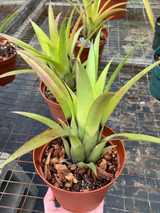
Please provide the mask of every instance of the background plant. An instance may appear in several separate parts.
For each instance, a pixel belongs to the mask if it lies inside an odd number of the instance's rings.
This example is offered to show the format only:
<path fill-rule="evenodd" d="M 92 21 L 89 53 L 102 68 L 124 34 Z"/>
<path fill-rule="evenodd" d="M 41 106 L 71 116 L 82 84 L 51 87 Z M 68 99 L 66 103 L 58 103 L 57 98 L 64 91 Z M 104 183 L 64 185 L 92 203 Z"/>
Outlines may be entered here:
<path fill-rule="evenodd" d="M 53 72 L 73 90 L 75 90 L 75 78 L 74 63 L 72 63 L 72 57 L 75 44 L 78 38 L 79 34 L 82 29 L 81 27 L 78 31 L 77 28 L 80 22 L 83 13 L 80 15 L 73 29 L 72 33 L 70 33 L 70 27 L 72 20 L 73 15 L 74 13 L 74 9 L 71 13 L 67 24 L 66 23 L 66 18 L 63 19 L 60 29 L 60 31 L 58 31 L 58 26 L 61 14 L 62 13 L 60 13 L 55 20 L 53 10 L 51 6 L 52 5 L 49 5 L 48 12 L 48 17 L 49 29 L 50 39 L 46 34 L 35 22 L 31 21 L 32 26 L 35 32 L 38 39 L 40 45 L 43 51 L 43 53 L 37 50 L 28 44 L 24 42 L 13 37 L 9 36 L 5 34 L 1 34 L 1 37 L 2 36 L 18 45 L 20 47 L 28 51 L 36 57 L 41 59 L 44 63 L 50 67 Z M 30 72 L 30 70 L 27 71 Z"/>
<path fill-rule="evenodd" d="M 135 76 L 123 86 L 115 93 L 109 91 L 112 84 L 116 76 L 129 56 L 133 51 L 141 42 L 140 42 L 131 50 L 117 67 L 108 81 L 107 85 L 105 85 L 105 81 L 112 59 L 107 65 L 98 78 L 98 61 L 100 32 L 91 47 L 87 61 L 86 68 L 76 59 L 76 94 L 63 82 L 56 75 L 43 61 L 26 51 L 19 51 L 19 53 L 24 60 L 28 63 L 55 96 L 61 106 L 65 116 L 67 124 L 63 121 L 60 120 L 61 126 L 60 126 L 55 122 L 45 117 L 33 113 L 21 112 L 13 112 L 15 113 L 35 119 L 47 125 L 50 129 L 38 135 L 27 142 L 5 161 L 1 166 L 1 167 L 24 154 L 45 144 L 58 137 L 62 137 L 68 159 L 68 161 L 75 163 L 79 166 L 91 167 L 96 174 L 95 162 L 106 152 L 113 147 L 106 147 L 106 142 L 110 140 L 116 140 L 120 139 L 129 140 L 134 140 L 148 141 L 158 143 L 160 143 L 160 139 L 155 137 L 140 134 L 122 133 L 111 135 L 105 138 L 102 138 L 103 127 L 119 102 L 122 98 L 135 82 L 136 82 L 144 75 L 160 62 L 156 62 L 143 70 Z M 21 72 L 16 70 L 16 74 L 23 73 Z M 27 71 L 22 72 L 27 73 Z"/>
<path fill-rule="evenodd" d="M 143 0 L 143 3 L 145 7 L 149 20 L 153 30 L 154 33 L 155 31 L 155 23 L 152 11 L 148 0 Z"/>
<path fill-rule="evenodd" d="M 96 36 L 98 31 L 101 27 L 107 20 L 103 21 L 103 19 L 107 16 L 119 11 L 126 11 L 126 9 L 118 8 L 116 8 L 120 6 L 125 4 L 127 3 L 119 3 L 111 7 L 104 11 L 103 11 L 104 9 L 108 4 L 111 0 L 106 1 L 106 2 L 101 9 L 100 6 L 100 0 L 94 0 L 96 1 L 90 0 L 82 0 L 82 4 L 79 0 L 76 0 L 78 4 L 78 8 L 72 1 L 68 0 L 67 0 L 76 10 L 79 14 L 79 15 L 83 14 L 82 16 L 83 28 L 82 32 L 84 39 L 88 39 L 86 38 L 91 37 L 91 41 L 93 38 L 94 40 Z"/>
<path fill-rule="evenodd" d="M 0 33 L 2 33 L 10 21 L 16 16 L 19 11 L 14 12 L 10 17 L 7 17 L 9 18 L 5 20 L 0 26 Z"/>

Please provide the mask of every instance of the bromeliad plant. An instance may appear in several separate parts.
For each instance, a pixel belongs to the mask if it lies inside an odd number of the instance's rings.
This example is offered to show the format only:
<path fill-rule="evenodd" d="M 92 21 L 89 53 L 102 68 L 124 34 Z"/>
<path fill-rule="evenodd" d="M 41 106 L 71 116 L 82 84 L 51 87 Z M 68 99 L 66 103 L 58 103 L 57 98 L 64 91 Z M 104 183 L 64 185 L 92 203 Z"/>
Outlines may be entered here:
<path fill-rule="evenodd" d="M 110 140 L 135 140 L 148 141 L 158 143 L 160 143 L 160 139 L 155 137 L 139 134 L 122 133 L 111 135 L 105 138 L 102 138 L 102 132 L 105 124 L 117 105 L 132 85 L 140 79 L 144 75 L 160 62 L 153 64 L 146 68 L 135 76 L 123 86 L 115 93 L 109 91 L 112 84 L 116 76 L 129 56 L 133 51 L 141 42 L 140 42 L 129 52 L 116 69 L 111 77 L 108 81 L 107 85 L 105 87 L 105 81 L 112 59 L 107 65 L 98 78 L 98 49 L 100 36 L 100 32 L 95 41 L 91 46 L 87 63 L 86 68 L 76 60 L 76 94 L 63 82 L 56 75 L 43 61 L 26 51 L 19 51 L 19 53 L 24 60 L 29 64 L 54 95 L 61 106 L 65 116 L 67 124 L 64 121 L 60 120 L 61 127 L 55 122 L 45 117 L 33 113 L 21 112 L 13 112 L 15 113 L 35 119 L 47 125 L 50 129 L 38 135 L 27 142 L 6 160 L 1 166 L 1 167 L 21 156 L 59 137 L 62 138 L 67 156 L 69 161 L 78 165 L 92 168 L 96 175 L 96 169 L 95 162 L 105 153 L 111 148 L 106 147 L 106 142 Z M 20 71 L 16 71 L 16 74 L 20 74 Z"/>
<path fill-rule="evenodd" d="M 36 57 L 42 60 L 45 64 L 49 66 L 52 71 L 73 90 L 75 90 L 75 74 L 74 65 L 72 62 L 72 58 L 74 47 L 80 32 L 83 29 L 81 28 L 77 30 L 79 24 L 82 16 L 84 12 L 80 15 L 73 29 L 72 33 L 70 33 L 70 27 L 72 20 L 73 15 L 74 13 L 74 9 L 72 12 L 70 16 L 66 27 L 66 18 L 63 19 L 60 29 L 60 33 L 58 30 L 58 25 L 61 14 L 62 13 L 60 13 L 55 20 L 53 10 L 51 5 L 49 5 L 48 14 L 49 29 L 50 39 L 45 33 L 35 22 L 31 21 L 32 26 L 35 32 L 38 39 L 40 45 L 43 51 L 43 53 L 37 50 L 28 44 L 24 42 L 13 37 L 9 36 L 5 34 L 0 35 L 4 37 L 18 46 L 26 50 L 27 50 Z M 30 72 L 30 70 L 27 71 Z"/>
<path fill-rule="evenodd" d="M 116 12 L 122 11 L 126 11 L 126 9 L 118 8 L 116 7 L 119 7 L 125 4 L 126 3 L 119 3 L 111 7 L 104 11 L 103 11 L 106 6 L 108 5 L 111 0 L 107 0 L 105 4 L 104 4 L 102 8 L 100 8 L 100 0 L 94 0 L 96 1 L 90 0 L 82 0 L 82 4 L 79 0 L 76 0 L 78 4 L 79 7 L 76 6 L 71 0 L 67 0 L 76 10 L 79 14 L 79 15 L 83 14 L 82 17 L 83 28 L 82 33 L 82 34 L 85 40 L 86 39 L 91 36 L 91 40 L 94 40 L 99 30 L 102 26 L 107 20 L 103 21 L 103 20 L 106 16 L 111 15 Z"/>
<path fill-rule="evenodd" d="M 9 22 L 16 16 L 19 11 L 17 11 L 15 12 L 4 21 L 0 26 L 0 33 L 2 33 L 5 29 Z"/>

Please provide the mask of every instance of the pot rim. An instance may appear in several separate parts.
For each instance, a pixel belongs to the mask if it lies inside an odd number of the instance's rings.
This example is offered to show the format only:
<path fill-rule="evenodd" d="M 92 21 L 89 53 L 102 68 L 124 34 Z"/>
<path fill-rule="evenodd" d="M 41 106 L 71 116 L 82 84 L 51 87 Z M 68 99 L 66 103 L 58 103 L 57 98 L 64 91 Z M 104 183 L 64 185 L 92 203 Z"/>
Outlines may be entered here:
<path fill-rule="evenodd" d="M 43 87 L 45 89 L 47 87 L 43 81 L 41 81 L 40 84 L 40 91 L 44 99 L 48 102 L 52 104 L 55 104 L 56 106 L 60 106 L 60 104 L 56 102 L 49 100 L 45 95 L 43 91 Z"/>
<path fill-rule="evenodd" d="M 101 29 L 101 30 L 105 36 L 105 40 L 101 41 L 100 40 L 99 46 L 100 46 L 106 43 L 107 39 L 108 41 L 109 34 L 108 30 L 105 28 Z M 83 51 L 85 49 L 89 50 L 91 48 L 89 47 L 84 47 Z M 75 44 L 75 46 L 79 47 L 80 49 L 82 45 L 78 44 L 79 45 Z M 83 24 L 83 22 L 80 22 L 79 26 L 80 28 Z M 70 30 L 72 30 L 74 26 L 75 25 L 71 26 Z M 103 27 L 103 26 L 102 25 L 102 27 Z"/>
<path fill-rule="evenodd" d="M 90 191 L 86 192 L 77 192 L 69 191 L 55 187 L 55 186 L 48 182 L 49 181 L 45 179 L 43 175 L 42 167 L 40 167 L 40 172 L 37 168 L 36 164 L 35 153 L 37 151 L 33 150 L 33 161 L 35 168 L 37 172 L 43 180 L 49 187 L 53 187 L 56 190 L 66 193 L 74 194 L 85 193 L 85 194 L 96 193 L 96 192 L 101 190 L 107 187 L 108 187 L 114 183 L 115 181 L 120 175 L 124 167 L 125 161 L 125 149 L 123 144 L 121 140 L 118 140 L 121 144 L 123 156 L 124 157 L 123 160 L 121 168 L 118 170 L 118 174 L 117 175 L 111 182 L 104 186 L 95 190 Z M 114 135 L 115 133 L 112 129 L 107 126 L 104 127 L 107 128 L 108 128 L 110 132 L 111 131 L 112 131 Z M 49 143 L 42 145 L 44 146 L 39 147 L 39 148 L 43 147 L 43 151 L 45 148 L 50 142 Z M 111 140 L 113 143 L 115 142 Z"/>
<path fill-rule="evenodd" d="M 153 52 L 152 59 L 153 64 L 155 61 L 155 59 L 154 59 L 157 54 L 160 54 L 160 47 L 159 47 Z M 158 67 L 160 70 L 160 67 L 157 65 L 154 67 Z"/>

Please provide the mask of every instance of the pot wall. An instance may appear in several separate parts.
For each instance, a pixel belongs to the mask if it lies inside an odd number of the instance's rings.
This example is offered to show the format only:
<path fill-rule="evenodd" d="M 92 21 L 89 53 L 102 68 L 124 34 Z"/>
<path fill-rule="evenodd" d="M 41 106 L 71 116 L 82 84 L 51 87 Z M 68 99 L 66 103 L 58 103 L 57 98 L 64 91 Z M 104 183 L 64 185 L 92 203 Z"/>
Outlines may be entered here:
<path fill-rule="evenodd" d="M 126 4 L 119 7 L 118 8 L 126 9 L 127 1 L 129 0 L 111 0 L 111 2 L 109 2 L 109 3 L 105 8 L 103 11 L 108 9 L 110 7 L 115 5 L 116 4 L 126 2 Z M 107 19 L 112 16 L 114 17 L 110 18 L 110 20 L 114 20 L 122 18 L 125 13 L 125 11 L 121 11 L 119 12 L 113 13 L 112 15 L 108 16 L 107 15 L 105 19 Z M 101 9 L 102 7 L 106 2 L 106 0 L 101 0 L 100 7 Z"/>
<path fill-rule="evenodd" d="M 102 31 L 105 37 L 105 40 L 101 42 L 100 41 L 99 50 L 99 62 L 101 58 L 101 57 L 104 47 L 104 46 L 107 41 L 108 37 L 109 33 L 108 35 L 108 30 L 104 28 L 103 30 L 102 28 Z M 80 56 L 81 63 L 83 63 L 87 60 L 90 48 L 88 47 L 84 47 L 84 48 Z M 76 43 L 74 50 L 74 53 L 73 51 L 75 58 L 76 58 L 81 47 L 81 45 L 77 45 Z M 83 25 L 81 24 L 80 24 L 79 27 Z M 73 28 L 74 27 L 71 27 L 71 31 Z"/>
<path fill-rule="evenodd" d="M 160 68 L 158 65 L 156 66 L 152 69 L 152 74 L 150 84 L 150 91 L 153 97 L 159 100 L 160 100 Z M 153 54 L 153 58 L 152 59 L 154 64 L 155 60 L 154 59 L 157 54 L 160 55 L 160 46 L 158 49 L 157 48 Z"/>
<path fill-rule="evenodd" d="M 58 122 L 59 122 L 58 118 L 62 119 L 60 120 L 65 120 L 65 118 L 62 110 L 59 104 L 50 100 L 46 98 L 45 93 L 45 89 L 46 87 L 44 83 L 42 81 L 40 84 L 40 91 L 43 97 L 47 103 L 49 107 L 51 113 L 54 119 Z"/>
<path fill-rule="evenodd" d="M 160 47 L 160 17 L 158 17 L 155 22 L 155 31 L 154 36 L 153 43 L 152 47 L 154 51 L 155 50 L 159 47 Z"/>
<path fill-rule="evenodd" d="M 42 168 L 38 162 L 37 161 L 37 160 L 41 161 L 43 153 L 45 149 L 45 148 L 48 144 L 39 148 L 35 150 L 34 149 L 33 156 L 34 164 L 37 171 L 40 176 L 44 181 L 52 190 L 57 200 L 61 205 L 64 208 L 72 212 L 81 212 L 81 213 L 90 211 L 94 209 L 101 203 L 105 196 L 107 191 L 109 188 L 118 177 L 121 173 L 123 169 L 125 161 L 125 150 L 123 144 L 120 140 L 116 140 L 118 141 L 113 141 L 113 144 L 117 145 L 117 148 L 120 160 L 119 165 L 119 169 L 116 174 L 116 178 L 111 182 L 105 186 L 99 189 L 93 191 L 87 192 L 72 192 L 63 190 L 55 187 L 48 182 L 44 177 L 43 173 Z M 105 126 L 104 128 L 103 135 L 106 136 L 113 134 L 114 134 L 114 131 L 109 128 Z"/>
<path fill-rule="evenodd" d="M 12 71 L 16 69 L 16 57 L 17 53 L 16 53 L 9 58 L 3 61 L 0 61 L 0 75 L 6 73 L 10 71 Z M 14 80 L 15 76 L 14 74 L 13 76 L 5 77 L 0 79 L 0 85 L 3 86 L 7 84 L 12 82 Z M 0 38 L 0 42 L 7 39 L 4 38 Z"/>

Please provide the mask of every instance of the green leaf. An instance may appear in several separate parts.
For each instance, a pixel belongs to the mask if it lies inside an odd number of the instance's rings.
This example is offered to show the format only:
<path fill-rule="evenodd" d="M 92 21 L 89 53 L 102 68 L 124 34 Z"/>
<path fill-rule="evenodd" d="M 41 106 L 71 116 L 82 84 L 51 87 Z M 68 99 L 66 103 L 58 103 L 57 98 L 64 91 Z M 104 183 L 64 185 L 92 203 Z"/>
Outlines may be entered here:
<path fill-rule="evenodd" d="M 142 40 L 134 46 L 124 58 L 118 66 L 112 75 L 107 84 L 105 90 L 105 92 L 109 91 L 110 87 L 111 86 L 113 82 L 120 70 L 121 69 L 128 58 L 137 46 L 138 46 L 149 37 L 147 36 L 146 38 Z"/>
<path fill-rule="evenodd" d="M 100 39 L 100 30 L 99 33 L 98 33 L 94 42 L 94 46 L 95 60 L 95 65 L 96 77 L 96 81 L 97 79 L 98 70 L 99 58 L 99 53 Z"/>
<path fill-rule="evenodd" d="M 80 161 L 84 161 L 85 159 L 85 152 L 83 146 L 81 142 L 77 137 L 70 135 L 69 137 L 70 139 L 71 147 L 70 151 L 73 164 L 74 163 L 76 163 Z"/>
<path fill-rule="evenodd" d="M 4 21 L 2 25 L 0 25 L 0 33 L 2 33 L 10 21 L 17 15 L 19 11 L 17 11 L 13 13 L 9 18 Z"/>
<path fill-rule="evenodd" d="M 11 42 L 12 42 L 21 47 L 24 49 L 25 49 L 29 51 L 31 51 L 39 55 L 43 55 L 43 54 L 32 47 L 26 43 L 20 40 L 8 35 L 1 33 L 0 32 L 0 36 L 1 36 L 7 39 Z"/>
<path fill-rule="evenodd" d="M 89 77 L 90 83 L 92 87 L 92 89 L 95 85 L 97 78 L 97 73 L 96 66 L 95 62 L 96 64 L 95 57 L 94 47 L 95 46 L 91 45 L 87 61 L 86 71 Z"/>
<path fill-rule="evenodd" d="M 66 124 L 67 123 L 59 118 L 58 119 L 58 120 L 60 124 L 60 127 L 61 125 L 63 129 L 69 133 L 70 133 L 70 127 Z"/>
<path fill-rule="evenodd" d="M 74 91 L 70 89 L 66 83 L 66 86 L 70 94 L 71 98 L 73 102 L 74 107 L 73 108 L 73 114 L 76 115 L 77 109 L 77 97 L 75 93 L 76 92 L 72 92 Z"/>
<path fill-rule="evenodd" d="M 65 84 L 66 82 L 66 86 L 67 86 L 73 91 L 75 91 L 76 87 L 76 75 L 73 71 L 71 74 L 67 75 L 65 79 L 64 80 Z"/>
<path fill-rule="evenodd" d="M 4 163 L 0 165 L 0 168 L 4 167 L 4 166 L 10 162 L 11 162 L 17 158 L 35 149 L 53 140 L 59 137 L 61 137 L 65 135 L 65 133 L 62 129 L 59 131 L 51 129 L 50 129 L 36 136 L 27 142 L 23 145 L 10 156 Z"/>
<path fill-rule="evenodd" d="M 79 128 L 79 132 L 80 138 L 82 138 L 84 133 L 84 129 L 85 125 L 89 110 L 92 104 L 94 99 L 93 98 L 93 94 L 91 84 L 88 76 L 86 71 L 82 65 L 78 62 L 77 63 L 77 99 L 77 120 Z"/>
<path fill-rule="evenodd" d="M 70 95 L 64 84 L 62 82 L 49 67 L 42 62 L 37 58 L 30 54 L 31 55 L 26 55 L 29 53 L 22 51 L 19 53 L 24 60 L 34 69 L 37 74 L 45 84 L 52 93 L 56 98 L 60 105 L 63 111 L 66 118 L 67 119 L 71 118 L 71 113 L 73 105 Z"/>
<path fill-rule="evenodd" d="M 48 64 L 52 65 L 55 69 L 54 72 L 60 79 L 63 79 L 65 74 L 65 68 L 61 63 L 56 61 L 52 59 L 47 56 L 43 55 L 44 56 L 40 56 L 36 58 L 44 59 L 45 61 L 46 66 Z M 42 63 L 42 60 L 41 61 Z M 52 71 L 53 73 L 53 70 Z"/>
<path fill-rule="evenodd" d="M 92 162 L 94 163 L 107 152 L 111 150 L 113 148 L 117 146 L 109 146 L 105 148 L 104 148 L 106 144 L 106 142 L 102 142 L 100 143 L 94 147 L 94 148 L 90 154 L 87 160 L 87 162 Z"/>
<path fill-rule="evenodd" d="M 48 48 L 48 57 L 49 57 L 55 61 L 59 62 L 60 61 L 59 56 L 59 47 L 54 46 L 53 44 L 48 44 L 47 42 Z"/>
<path fill-rule="evenodd" d="M 53 10 L 51 4 L 49 4 L 48 15 L 49 28 L 50 36 L 52 42 L 56 47 L 59 42 L 59 36 L 56 23 L 55 20 Z"/>
<path fill-rule="evenodd" d="M 105 8 L 109 3 L 109 2 L 113 0 L 109 0 L 107 1 L 106 1 L 104 5 L 103 5 L 99 11 L 99 16 Z"/>
<path fill-rule="evenodd" d="M 100 2 L 99 0 L 95 0 L 93 3 L 93 7 L 92 5 L 93 9 L 93 14 L 94 14 L 92 18 L 94 18 L 94 22 L 98 14 Z"/>
<path fill-rule="evenodd" d="M 82 27 L 78 29 L 76 33 L 75 32 L 72 42 L 70 50 L 69 48 L 70 52 L 69 55 L 71 59 L 72 57 L 75 46 L 76 43 L 78 39 L 80 33 L 83 28 L 84 27 Z"/>
<path fill-rule="evenodd" d="M 114 134 L 107 137 L 102 140 L 102 142 L 106 142 L 110 140 L 127 140 L 125 141 L 131 140 L 138 141 L 151 142 L 160 144 L 160 138 L 155 137 L 141 134 L 124 133 L 118 133 L 120 134 Z"/>
<path fill-rule="evenodd" d="M 6 77 L 19 74 L 30 73 L 34 73 L 36 72 L 32 69 L 24 69 L 22 70 L 17 70 L 8 72 L 0 75 L 0 78 Z"/>
<path fill-rule="evenodd" d="M 158 61 L 146 68 L 135 76 L 122 87 L 121 88 L 114 96 L 110 101 L 103 113 L 102 123 L 102 127 L 104 125 L 107 120 L 110 116 L 112 112 L 113 112 L 115 108 L 122 98 L 126 93 L 132 86 L 133 85 L 143 76 L 148 72 L 153 69 L 156 65 L 160 64 L 160 61 Z"/>
<path fill-rule="evenodd" d="M 66 153 L 69 160 L 71 160 L 70 147 L 68 142 L 63 136 L 62 138 L 63 142 Z"/>
<path fill-rule="evenodd" d="M 95 164 L 91 162 L 90 163 L 78 162 L 77 165 L 78 167 L 83 166 L 83 167 L 92 169 L 96 176 L 97 176 L 97 172 Z"/>
<path fill-rule="evenodd" d="M 148 0 L 143 0 L 143 3 L 146 9 L 147 14 L 151 25 L 154 33 L 155 31 L 155 23 L 152 11 Z"/>
<path fill-rule="evenodd" d="M 68 54 L 70 49 L 69 48 L 69 43 L 70 33 L 70 29 L 73 16 L 75 9 L 73 9 L 71 13 L 67 24 L 66 33 L 66 40 L 69 40 L 65 42 L 67 43 L 67 44 Z M 70 55 L 70 54 L 69 53 L 69 55 Z M 72 55 L 71 54 L 71 56 L 72 56 Z"/>
<path fill-rule="evenodd" d="M 52 44 L 48 37 L 38 25 L 32 21 L 31 22 L 32 26 L 35 32 L 38 39 L 40 45 L 44 53 L 48 55 L 49 54 L 48 45 L 48 44 Z"/>
<path fill-rule="evenodd" d="M 118 146 L 116 145 L 112 145 L 114 146 L 109 146 L 103 149 L 102 154 L 102 156 L 106 153 L 110 151 L 112 149 Z"/>
<path fill-rule="evenodd" d="M 66 40 L 65 27 L 66 19 L 64 19 L 61 26 L 60 33 L 59 53 L 60 62 L 63 66 L 67 66 L 67 68 L 69 64 L 67 54 L 67 49 Z M 66 69 L 66 74 L 69 70 Z"/>
<path fill-rule="evenodd" d="M 103 112 L 105 108 L 107 103 L 114 97 L 114 93 L 103 93 L 105 94 L 101 94 L 93 103 L 89 111 L 88 116 L 86 122 L 84 126 L 85 126 L 85 134 L 83 139 L 83 143 L 85 151 L 87 156 L 89 155 L 91 151 L 97 143 L 97 140 L 98 130 L 101 129 L 100 121 L 101 121 L 103 114 Z M 92 143 L 90 142 L 91 140 L 92 142 Z"/>
<path fill-rule="evenodd" d="M 97 26 L 100 24 L 105 17 L 113 14 L 114 13 L 122 11 L 128 11 L 126 9 L 122 9 L 118 8 L 119 9 L 112 9 L 111 11 L 111 7 L 109 10 L 107 10 L 104 12 L 98 17 L 97 18 L 95 24 Z"/>
<path fill-rule="evenodd" d="M 78 8 L 79 7 L 76 7 L 74 3 L 71 2 L 73 1 L 67 0 L 72 6 L 73 6 L 74 10 L 75 8 L 80 15 L 81 13 Z"/>
<path fill-rule="evenodd" d="M 34 113 L 22 112 L 16 111 L 12 111 L 12 113 L 14 113 L 28 117 L 36 120 L 42 123 L 55 130 L 56 132 L 56 130 L 59 131 L 62 129 L 57 123 L 50 119 L 40 115 Z"/>
<path fill-rule="evenodd" d="M 113 57 L 104 69 L 100 75 L 100 76 L 96 82 L 95 86 L 93 90 L 94 94 L 94 98 L 96 98 L 101 94 L 103 93 L 106 80 L 106 78 L 108 71 L 110 67 L 111 62 L 112 64 L 113 59 Z"/>

